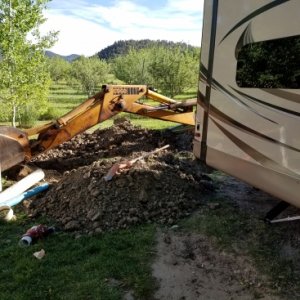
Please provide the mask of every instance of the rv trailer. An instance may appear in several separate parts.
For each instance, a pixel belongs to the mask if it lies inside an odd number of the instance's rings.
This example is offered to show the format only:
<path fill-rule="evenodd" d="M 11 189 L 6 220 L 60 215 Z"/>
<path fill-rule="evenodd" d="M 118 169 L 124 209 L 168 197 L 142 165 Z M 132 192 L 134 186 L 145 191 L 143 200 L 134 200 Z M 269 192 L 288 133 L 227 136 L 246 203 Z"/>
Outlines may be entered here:
<path fill-rule="evenodd" d="M 194 143 L 194 154 L 208 165 L 221 170 L 300 208 L 300 62 L 300 0 L 206 0 L 204 6 L 203 31 L 202 37 L 200 75 L 196 116 Z M 240 56 L 245 50 L 254 48 L 258 45 L 268 45 L 264 49 L 267 59 L 278 52 L 276 47 L 292 41 L 298 42 L 298 50 L 288 57 L 290 62 L 294 61 L 299 66 L 292 75 L 294 82 L 276 86 L 255 82 L 251 85 L 239 78 Z M 292 72 L 290 67 L 285 65 L 285 72 Z M 251 63 L 255 66 L 255 62 L 249 61 L 247 69 L 251 68 Z M 275 76 L 285 79 L 284 71 L 280 76 Z M 266 74 L 265 78 L 270 78 L 273 74 Z"/>

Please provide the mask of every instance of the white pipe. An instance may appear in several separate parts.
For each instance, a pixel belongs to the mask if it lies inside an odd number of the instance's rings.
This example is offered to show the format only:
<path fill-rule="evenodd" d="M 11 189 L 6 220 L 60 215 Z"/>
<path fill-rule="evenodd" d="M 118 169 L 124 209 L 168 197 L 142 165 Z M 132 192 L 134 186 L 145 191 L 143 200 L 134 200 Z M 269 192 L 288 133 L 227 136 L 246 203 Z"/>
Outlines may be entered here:
<path fill-rule="evenodd" d="M 11 207 L 12 206 L 16 205 L 22 201 L 26 199 L 36 195 L 48 189 L 49 188 L 49 184 L 47 183 L 43 183 L 45 184 L 42 184 L 29 190 L 28 190 L 20 195 L 7 201 L 1 202 L 1 205 L 7 205 Z"/>
<path fill-rule="evenodd" d="M 40 169 L 37 169 L 37 170 L 27 176 L 12 186 L 6 189 L 2 192 L 0 194 L 0 204 L 11 199 L 16 197 L 24 192 L 38 182 L 44 178 L 45 176 L 44 172 Z"/>
<path fill-rule="evenodd" d="M 295 217 L 290 217 L 279 219 L 271 220 L 270 223 L 274 224 L 272 223 L 286 222 L 300 220 L 300 216 L 293 216 Z"/>

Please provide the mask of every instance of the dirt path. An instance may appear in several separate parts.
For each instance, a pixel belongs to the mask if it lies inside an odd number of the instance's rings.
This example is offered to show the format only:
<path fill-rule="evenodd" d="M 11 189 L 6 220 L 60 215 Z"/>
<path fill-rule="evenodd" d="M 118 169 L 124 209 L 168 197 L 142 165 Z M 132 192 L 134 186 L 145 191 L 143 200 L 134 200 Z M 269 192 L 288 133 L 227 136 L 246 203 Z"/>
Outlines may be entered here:
<path fill-rule="evenodd" d="M 160 287 L 155 296 L 156 299 L 165 300 L 188 300 L 203 299 L 208 300 L 225 299 L 266 299 L 281 299 L 273 295 L 265 288 L 260 286 L 262 280 L 249 261 L 244 257 L 238 257 L 215 249 L 206 237 L 198 234 L 192 234 L 186 235 L 172 231 L 166 233 L 158 232 L 157 241 L 157 259 L 153 265 L 153 274 L 158 280 Z"/>
<path fill-rule="evenodd" d="M 211 239 L 204 235 L 192 232 L 187 233 L 179 229 L 168 229 L 157 233 L 157 258 L 153 265 L 153 275 L 158 281 L 160 287 L 155 294 L 155 298 L 162 300 L 229 299 L 283 299 L 274 295 L 275 291 L 272 291 L 269 287 L 269 279 L 256 270 L 253 260 L 251 258 L 235 252 L 230 253 L 219 249 Z M 265 214 L 278 200 L 244 183 L 223 174 L 219 173 L 218 184 L 219 188 L 214 197 L 221 196 L 230 200 L 243 211 L 246 211 L 257 216 L 257 218 L 262 218 Z M 295 248 L 291 253 L 295 254 Z"/>

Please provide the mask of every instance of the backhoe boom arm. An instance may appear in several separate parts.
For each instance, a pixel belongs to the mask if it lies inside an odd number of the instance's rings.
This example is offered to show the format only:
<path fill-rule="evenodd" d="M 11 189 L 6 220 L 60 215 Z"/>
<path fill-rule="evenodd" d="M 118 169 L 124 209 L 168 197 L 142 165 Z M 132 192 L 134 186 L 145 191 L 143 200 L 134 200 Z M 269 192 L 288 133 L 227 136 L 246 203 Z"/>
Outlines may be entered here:
<path fill-rule="evenodd" d="M 106 120 L 121 112 L 127 112 L 188 125 L 194 125 L 194 119 L 193 106 L 197 105 L 195 99 L 179 102 L 159 94 L 151 90 L 145 85 L 104 85 L 99 93 L 88 99 L 65 115 L 54 121 L 44 125 L 22 131 L 9 127 L 0 127 L 0 145 L 1 149 L 0 162 L 3 171 L 19 163 L 57 146 L 90 128 L 97 124 Z M 137 101 L 145 97 L 160 103 L 160 105 L 155 107 Z M 33 142 L 29 143 L 29 136 L 38 135 L 38 138 Z M 11 152 L 12 148 L 16 149 Z M 13 138 L 13 141 L 9 141 Z M 4 153 L 10 153 L 9 155 Z"/>

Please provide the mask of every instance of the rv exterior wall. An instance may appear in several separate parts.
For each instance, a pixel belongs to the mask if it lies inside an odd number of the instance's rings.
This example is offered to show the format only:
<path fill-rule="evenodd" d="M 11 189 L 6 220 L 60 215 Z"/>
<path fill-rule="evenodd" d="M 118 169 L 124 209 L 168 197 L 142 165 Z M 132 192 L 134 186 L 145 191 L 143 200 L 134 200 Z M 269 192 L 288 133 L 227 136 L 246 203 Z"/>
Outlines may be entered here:
<path fill-rule="evenodd" d="M 300 127 L 300 89 L 252 88 L 243 88 L 238 86 L 236 82 L 237 59 L 240 49 L 247 44 L 299 35 L 300 1 L 296 0 L 282 1 L 217 0 L 205 2 L 199 90 L 199 96 L 196 117 L 196 126 L 194 144 L 194 152 L 196 156 L 205 160 L 207 164 L 224 171 L 272 194 L 300 208 L 300 139 L 298 134 Z M 217 17 L 213 18 L 213 11 L 217 11 Z M 216 27 L 215 36 L 213 31 L 214 25 Z"/>

